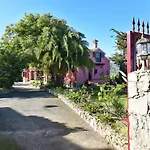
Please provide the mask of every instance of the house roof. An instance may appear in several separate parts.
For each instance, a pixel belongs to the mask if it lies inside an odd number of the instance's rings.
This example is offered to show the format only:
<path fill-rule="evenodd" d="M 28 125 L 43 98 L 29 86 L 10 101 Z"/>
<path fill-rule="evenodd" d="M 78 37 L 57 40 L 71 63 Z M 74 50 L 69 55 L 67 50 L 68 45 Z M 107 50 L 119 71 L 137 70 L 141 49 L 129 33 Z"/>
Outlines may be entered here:
<path fill-rule="evenodd" d="M 100 51 L 102 53 L 107 54 L 99 48 L 93 48 L 89 50 L 92 51 Z"/>
<path fill-rule="evenodd" d="M 102 53 L 106 54 L 104 51 L 99 48 L 94 48 L 90 49 L 90 53 L 92 50 L 94 52 L 98 51 Z M 105 58 L 109 61 L 110 61 L 108 57 L 105 56 Z"/>

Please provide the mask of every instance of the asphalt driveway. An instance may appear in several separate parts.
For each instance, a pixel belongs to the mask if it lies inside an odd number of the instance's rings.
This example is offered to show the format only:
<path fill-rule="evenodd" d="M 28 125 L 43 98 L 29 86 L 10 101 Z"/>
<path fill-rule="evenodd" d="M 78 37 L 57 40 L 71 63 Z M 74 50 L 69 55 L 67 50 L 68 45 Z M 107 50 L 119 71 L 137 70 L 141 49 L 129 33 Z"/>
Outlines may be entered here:
<path fill-rule="evenodd" d="M 82 120 L 82 119 L 59 99 L 45 92 L 40 91 L 36 90 L 22 88 L 22 89 L 18 88 L 17 90 L 11 93 L 7 94 L 0 95 L 0 134 L 4 134 L 9 136 L 15 138 L 17 142 L 23 150 L 112 150 L 105 140 Z"/>

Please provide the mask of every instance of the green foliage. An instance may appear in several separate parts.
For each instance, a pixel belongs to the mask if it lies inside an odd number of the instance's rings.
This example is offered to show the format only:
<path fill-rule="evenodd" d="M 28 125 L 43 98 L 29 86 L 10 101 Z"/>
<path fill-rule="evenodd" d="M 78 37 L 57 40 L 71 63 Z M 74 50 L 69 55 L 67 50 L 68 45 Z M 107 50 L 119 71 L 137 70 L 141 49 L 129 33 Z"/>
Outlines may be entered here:
<path fill-rule="evenodd" d="M 113 79 L 111 80 L 117 83 L 120 83 L 120 77 L 119 73 L 114 73 L 116 74 L 111 74 L 111 77 L 109 78 Z"/>
<path fill-rule="evenodd" d="M 91 102 L 85 106 L 85 110 L 93 114 L 97 113 L 97 115 L 99 111 L 98 108 L 99 108 L 97 104 L 98 103 Z"/>
<path fill-rule="evenodd" d="M 37 87 L 39 87 L 41 84 L 41 82 L 37 80 L 32 82 L 31 81 L 31 85 Z"/>
<path fill-rule="evenodd" d="M 90 71 L 93 66 L 93 62 L 89 59 L 89 49 L 87 48 L 88 44 L 85 40 L 85 35 L 68 26 L 66 21 L 58 19 L 48 13 L 49 14 L 38 15 L 40 14 L 26 14 L 20 21 L 15 24 L 11 25 L 7 27 L 3 38 L 4 48 L 17 51 L 20 56 L 27 58 L 28 62 L 24 63 L 24 68 L 26 64 L 31 64 L 34 66 L 41 68 L 46 72 L 50 71 L 53 75 L 58 76 L 64 76 L 68 70 L 81 68 L 85 69 L 86 66 Z M 24 62 L 22 61 L 21 65 Z"/>
<path fill-rule="evenodd" d="M 19 80 L 21 77 L 21 71 L 22 69 L 20 57 L 15 51 L 15 50 L 10 51 L 1 49 L 1 46 L 0 49 L 0 76 L 6 77 L 10 79 L 10 80 L 13 85 L 13 82 Z"/>
<path fill-rule="evenodd" d="M 111 32 L 112 30 L 115 34 L 115 45 L 117 52 L 114 53 L 110 58 L 110 60 L 114 62 L 118 67 L 119 65 L 119 70 L 123 71 L 125 73 L 127 72 L 126 69 L 127 71 L 126 66 L 127 66 L 126 62 L 126 58 L 127 50 L 126 51 L 127 47 L 127 36 L 126 32 L 120 32 L 114 29 L 111 29 Z M 120 83 L 124 82 L 123 81 L 121 77 L 119 78 L 120 80 L 119 84 Z"/>
<path fill-rule="evenodd" d="M 110 76 L 108 75 L 104 75 L 104 73 L 101 73 L 100 76 L 100 78 L 106 82 L 109 82 L 110 80 Z"/>
<path fill-rule="evenodd" d="M 127 137 L 128 133 L 128 129 L 126 125 L 120 121 L 117 121 L 111 124 L 111 126 L 118 132 Z"/>
<path fill-rule="evenodd" d="M 100 92 L 98 93 L 98 97 L 100 105 L 102 109 L 101 108 L 102 113 L 106 115 L 107 117 L 107 114 L 109 119 L 113 117 L 114 118 L 123 118 L 125 113 L 124 111 L 124 107 L 121 101 L 120 100 L 118 93 L 120 90 L 120 88 L 113 88 L 105 84 L 100 86 Z"/>
<path fill-rule="evenodd" d="M 56 86 L 54 82 L 50 81 L 46 84 L 45 83 L 45 87 L 48 88 L 55 88 Z"/>
<path fill-rule="evenodd" d="M 125 117 L 126 117 L 125 111 L 126 103 L 125 105 L 126 99 L 121 96 L 125 94 L 126 89 L 126 85 L 124 84 L 115 86 L 117 87 L 115 88 L 114 88 L 108 84 L 101 84 L 103 85 L 98 85 L 99 89 L 93 89 L 90 87 L 86 86 L 82 86 L 81 88 L 71 91 L 69 89 L 57 88 L 56 91 L 61 94 L 63 94 L 69 99 L 76 103 L 79 107 L 82 107 L 91 114 L 98 117 L 102 122 L 109 124 L 117 131 L 121 133 L 126 135 L 126 128 L 127 128 L 125 124 L 119 125 L 121 124 L 120 120 Z"/>
<path fill-rule="evenodd" d="M 81 98 L 79 92 L 78 91 L 76 92 L 70 92 L 69 94 L 69 92 L 66 94 L 67 98 L 71 99 L 72 100 L 76 103 L 80 103 L 81 102 Z"/>
<path fill-rule="evenodd" d="M 57 93 L 62 94 L 64 93 L 64 89 L 61 87 L 57 87 L 56 90 Z"/>
<path fill-rule="evenodd" d="M 66 96 L 70 99 L 74 101 L 74 102 L 79 104 L 79 103 L 83 105 L 84 106 L 86 106 L 89 102 L 90 99 L 93 94 L 93 89 L 91 88 L 89 88 L 84 85 L 81 87 L 81 88 L 75 91 L 71 92 L 67 91 L 69 92 L 66 92 Z"/>
<path fill-rule="evenodd" d="M 6 77 L 0 77 L 0 88 L 10 88 L 12 85 L 10 79 Z"/>
<path fill-rule="evenodd" d="M 118 84 L 116 87 L 116 94 L 119 95 L 127 95 L 127 85 L 125 84 Z"/>
<path fill-rule="evenodd" d="M 127 49 L 127 33 L 125 32 L 118 31 L 114 29 L 112 29 L 110 30 L 116 34 L 115 37 L 115 44 L 116 50 L 121 51 L 119 52 L 123 55 L 124 59 L 126 54 L 127 54 L 126 47 Z"/>
<path fill-rule="evenodd" d="M 4 135 L 0 135 L 0 150 L 21 150 L 20 146 L 18 146 L 18 145 L 15 140 L 16 139 L 13 139 Z"/>

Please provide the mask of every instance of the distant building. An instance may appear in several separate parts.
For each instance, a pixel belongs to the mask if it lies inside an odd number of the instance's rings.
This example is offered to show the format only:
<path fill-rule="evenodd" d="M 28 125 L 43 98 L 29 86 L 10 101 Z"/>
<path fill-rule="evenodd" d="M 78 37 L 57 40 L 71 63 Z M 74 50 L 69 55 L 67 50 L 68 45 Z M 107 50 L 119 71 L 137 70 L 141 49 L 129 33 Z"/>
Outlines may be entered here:
<path fill-rule="evenodd" d="M 83 70 L 84 69 L 79 68 L 79 70 L 74 72 L 68 72 L 65 77 L 64 80 L 64 81 L 66 84 L 75 83 L 78 85 L 85 83 L 87 81 L 95 82 L 99 83 L 103 82 L 103 79 L 101 78 L 101 74 L 109 76 L 110 74 L 110 63 L 109 59 L 105 56 L 105 52 L 103 51 L 99 48 L 98 47 L 98 41 L 96 40 L 93 41 L 94 45 L 94 48 L 90 50 L 89 58 L 86 59 L 90 59 L 94 62 L 95 66 L 92 71 L 92 73 L 91 74 L 87 68 L 85 74 Z"/>
<path fill-rule="evenodd" d="M 46 83 L 48 80 L 49 75 L 48 77 L 48 75 L 43 73 L 43 71 L 42 71 L 39 69 L 38 69 L 35 67 L 30 66 L 29 69 L 24 69 L 22 73 L 22 76 L 23 82 L 31 82 L 37 80 L 42 81 Z"/>
<path fill-rule="evenodd" d="M 102 73 L 105 76 L 109 76 L 110 74 L 110 63 L 109 59 L 105 56 L 105 52 L 98 48 L 98 41 L 96 40 L 93 41 L 94 45 L 94 48 L 90 50 L 89 56 L 90 57 L 86 59 L 90 59 L 94 62 L 95 66 L 92 70 L 92 72 L 91 74 L 87 68 L 85 68 L 85 73 L 80 67 L 78 71 L 74 71 L 68 72 L 64 78 L 64 83 L 67 84 L 74 84 L 79 85 L 84 83 L 87 81 L 95 82 L 100 83 L 104 81 L 101 77 Z M 38 70 L 34 67 L 29 67 L 29 69 L 25 70 L 22 72 L 23 82 L 31 82 L 35 80 L 41 80 L 44 82 L 48 82 L 46 81 L 50 80 L 48 75 L 44 74 L 42 71 Z"/>

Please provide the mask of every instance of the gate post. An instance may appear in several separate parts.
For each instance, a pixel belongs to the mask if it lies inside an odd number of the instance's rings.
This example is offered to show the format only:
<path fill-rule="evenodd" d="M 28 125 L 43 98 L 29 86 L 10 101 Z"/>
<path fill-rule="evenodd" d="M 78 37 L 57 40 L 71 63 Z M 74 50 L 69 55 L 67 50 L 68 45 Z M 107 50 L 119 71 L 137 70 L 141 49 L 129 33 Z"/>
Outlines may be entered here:
<path fill-rule="evenodd" d="M 148 100 L 148 95 L 150 98 L 150 83 L 150 71 L 143 71 L 145 72 L 135 70 L 140 69 L 140 61 L 136 56 L 136 43 L 139 38 L 141 38 L 142 33 L 143 35 L 144 37 L 150 39 L 149 30 L 149 25 L 147 22 L 146 28 L 147 34 L 143 33 L 145 32 L 145 25 L 143 21 L 142 26 L 142 32 L 141 34 L 140 31 L 140 21 L 138 18 L 137 27 L 138 32 L 135 32 L 135 21 L 133 17 L 132 27 L 133 25 L 133 31 L 129 31 L 127 34 L 127 69 L 128 83 L 127 81 L 128 87 L 128 115 L 128 150 L 149 150 L 150 148 L 150 140 L 148 139 L 148 135 L 150 138 L 150 119 L 147 114 L 149 111 L 150 106 L 149 107 L 148 103 L 150 104 L 150 100 Z M 147 66 L 150 70 L 150 61 Z M 142 141 L 142 138 L 144 138 L 145 141 Z M 139 123 L 141 124 L 139 126 L 138 122 Z M 146 136 L 146 138 L 143 137 Z"/>
<path fill-rule="evenodd" d="M 128 74 L 128 101 L 129 105 L 128 110 L 129 115 L 130 127 L 129 133 L 130 137 L 129 141 L 130 145 L 129 149 L 132 150 L 149 150 L 150 148 L 150 114 L 149 116 L 150 112 L 150 70 L 146 70 L 148 71 L 138 71 L 132 72 Z"/>

